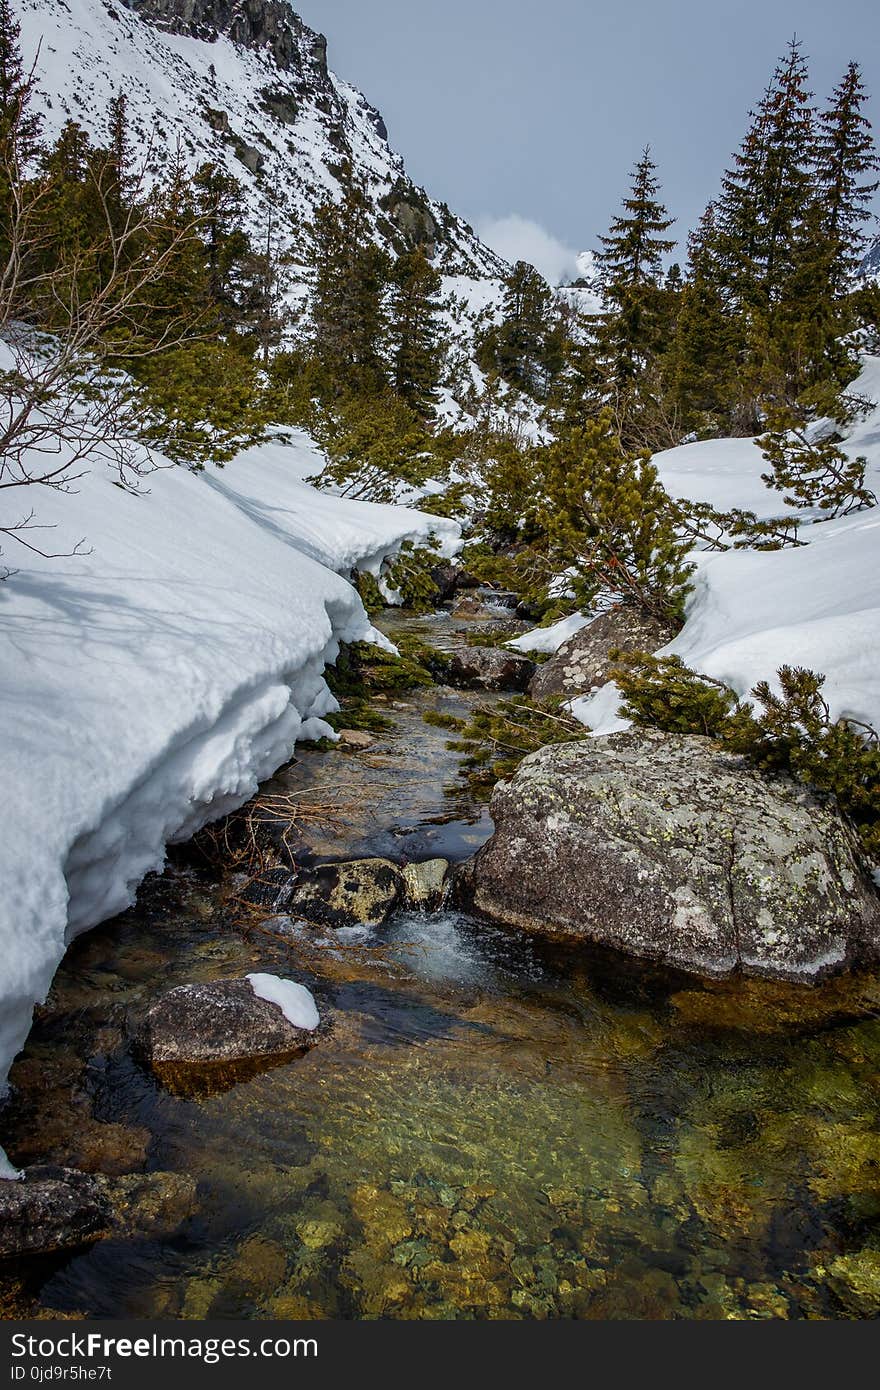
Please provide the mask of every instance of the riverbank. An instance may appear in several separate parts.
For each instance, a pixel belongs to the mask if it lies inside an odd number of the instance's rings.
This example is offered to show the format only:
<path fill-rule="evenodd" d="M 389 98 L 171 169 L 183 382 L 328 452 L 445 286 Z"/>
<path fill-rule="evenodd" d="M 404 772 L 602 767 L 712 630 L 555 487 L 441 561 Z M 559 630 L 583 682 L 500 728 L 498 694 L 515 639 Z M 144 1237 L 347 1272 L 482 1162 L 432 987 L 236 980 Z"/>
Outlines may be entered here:
<path fill-rule="evenodd" d="M 16 1099 L 3 1117 L 13 1157 L 23 1164 L 48 1159 L 101 1172 L 187 1174 L 196 1182 L 194 1210 L 171 1212 L 165 1229 L 147 1224 L 63 1258 L 22 1263 L 4 1273 L 5 1304 L 97 1316 L 751 1318 L 868 1316 L 879 1308 L 873 1274 L 880 1097 L 880 980 L 867 974 L 811 991 L 751 983 L 715 987 L 586 952 L 553 949 L 452 912 L 396 915 L 385 926 L 346 938 L 234 910 L 235 882 L 181 851 L 167 872 L 144 883 L 136 907 L 72 944 L 13 1076 Z M 313 861 L 383 854 L 395 859 L 466 858 L 490 832 L 484 806 L 472 800 L 442 731 L 422 722 L 425 708 L 467 709 L 469 694 L 434 686 L 383 702 L 391 727 L 363 751 L 303 750 L 278 781 L 320 811 L 298 831 Z M 289 976 L 306 984 L 334 1019 L 333 1034 L 306 1056 L 211 1097 L 183 1100 L 163 1090 L 132 1055 L 131 1036 L 152 1000 L 177 984 L 239 977 L 254 970 Z M 462 641 L 468 623 L 448 615 L 417 619 L 393 611 L 379 619 L 390 635 L 432 632 L 437 647 Z"/>

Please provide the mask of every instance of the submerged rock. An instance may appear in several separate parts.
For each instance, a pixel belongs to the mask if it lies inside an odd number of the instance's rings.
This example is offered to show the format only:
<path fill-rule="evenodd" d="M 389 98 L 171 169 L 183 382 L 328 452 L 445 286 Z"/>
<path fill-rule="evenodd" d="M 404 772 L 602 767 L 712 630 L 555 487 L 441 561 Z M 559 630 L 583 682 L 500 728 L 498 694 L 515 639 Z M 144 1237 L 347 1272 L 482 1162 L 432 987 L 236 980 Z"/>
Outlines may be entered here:
<path fill-rule="evenodd" d="M 449 662 L 449 678 L 452 684 L 491 691 L 524 692 L 536 669 L 532 661 L 511 651 L 495 647 L 467 647 L 453 654 Z"/>
<path fill-rule="evenodd" d="M 465 869 L 457 888 L 477 911 L 490 918 L 542 934 L 594 942 L 703 976 L 722 977 L 738 972 L 763 978 L 811 981 L 855 963 L 880 958 L 880 899 L 860 864 L 855 836 L 832 805 L 788 778 L 764 776 L 705 738 L 641 731 L 543 748 L 525 760 L 512 780 L 497 787 L 490 807 L 496 832 Z"/>
<path fill-rule="evenodd" d="M 313 1047 L 318 1035 L 291 1025 L 278 1005 L 257 997 L 248 979 L 180 986 L 168 992 L 149 1009 L 137 1036 L 136 1047 L 141 1058 L 167 1088 L 180 1095 L 220 1090 L 270 1067 L 290 1060 Z"/>
<path fill-rule="evenodd" d="M 115 1235 L 166 1237 L 175 1234 L 197 1208 L 197 1191 L 195 1179 L 191 1175 L 168 1172 L 152 1172 L 112 1178 L 98 1178 L 113 1213 L 114 1231 Z"/>
<path fill-rule="evenodd" d="M 445 897 L 449 874 L 449 863 L 446 859 L 439 858 L 419 863 L 410 863 L 403 868 L 404 888 L 404 906 L 412 909 L 435 910 L 441 906 Z"/>
<path fill-rule="evenodd" d="M 567 640 L 553 657 L 538 669 L 528 686 L 530 698 L 543 700 L 556 696 L 578 696 L 607 682 L 613 662 L 611 656 L 613 650 L 655 652 L 673 639 L 676 630 L 672 625 L 629 605 L 619 605 L 598 617 Z"/>
<path fill-rule="evenodd" d="M 75 1249 L 109 1235 L 114 1221 L 111 1206 L 100 1180 L 94 1176 L 71 1169 L 35 1166 L 27 1170 L 22 1181 L 0 1181 L 0 1258 L 39 1253 L 50 1253 Z"/>
<path fill-rule="evenodd" d="M 291 916 L 299 917 L 316 925 L 336 929 L 357 925 L 380 926 L 398 904 L 403 894 L 404 882 L 402 871 L 389 860 L 374 858 L 321 866 L 295 884 L 286 907 Z"/>

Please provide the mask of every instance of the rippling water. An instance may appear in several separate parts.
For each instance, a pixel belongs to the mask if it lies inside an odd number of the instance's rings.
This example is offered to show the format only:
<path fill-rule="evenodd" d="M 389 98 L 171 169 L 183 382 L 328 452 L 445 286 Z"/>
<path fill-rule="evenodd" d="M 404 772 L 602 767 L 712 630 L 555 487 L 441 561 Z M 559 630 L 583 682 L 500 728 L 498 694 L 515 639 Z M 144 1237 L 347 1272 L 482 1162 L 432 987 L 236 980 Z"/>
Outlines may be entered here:
<path fill-rule="evenodd" d="M 21 1271 L 46 1308 L 106 1316 L 436 1318 L 757 1318 L 871 1316 L 880 1310 L 880 986 L 873 975 L 812 991 L 753 984 L 704 986 L 584 953 L 549 948 L 451 912 L 400 915 L 375 933 L 319 934 L 276 921 L 233 928 L 219 887 L 180 865 L 146 886 L 136 909 L 73 946 L 13 1079 L 19 1090 L 9 1148 L 23 1162 L 46 1156 L 111 1172 L 140 1168 L 192 1174 L 198 1183 L 198 1210 L 173 1236 L 105 1241 L 72 1259 Z M 184 981 L 230 977 L 257 968 L 303 979 L 334 1022 L 330 1035 L 306 1057 L 211 1098 L 185 1101 L 163 1091 L 132 1059 L 129 1032 L 157 992 Z M 448 788 L 456 766 L 439 733 L 421 723 L 420 702 L 456 698 L 428 691 L 392 711 L 397 728 L 365 755 L 307 754 L 280 779 L 289 787 L 347 785 L 346 824 L 310 830 L 314 855 L 469 853 L 490 831 L 484 810 Z"/>

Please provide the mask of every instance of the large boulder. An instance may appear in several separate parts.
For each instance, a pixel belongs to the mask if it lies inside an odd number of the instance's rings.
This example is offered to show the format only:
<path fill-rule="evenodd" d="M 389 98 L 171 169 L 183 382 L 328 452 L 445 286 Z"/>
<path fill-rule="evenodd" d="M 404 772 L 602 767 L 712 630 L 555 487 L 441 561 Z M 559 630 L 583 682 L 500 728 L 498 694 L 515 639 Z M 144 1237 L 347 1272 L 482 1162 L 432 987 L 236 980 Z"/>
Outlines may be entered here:
<path fill-rule="evenodd" d="M 398 904 L 404 892 L 404 882 L 401 870 L 389 860 L 375 858 L 321 866 L 297 882 L 293 888 L 285 909 L 291 916 L 301 918 L 315 925 L 335 929 L 360 925 L 375 927 L 383 923 Z"/>
<path fill-rule="evenodd" d="M 854 834 L 831 804 L 788 778 L 765 776 L 705 738 L 640 731 L 543 748 L 524 761 L 511 781 L 498 784 L 490 807 L 496 832 L 464 870 L 458 888 L 473 908 L 487 917 L 545 935 L 594 942 L 703 976 L 724 977 L 736 972 L 773 979 L 808 981 L 880 955 L 880 898 L 860 864 Z"/>
<path fill-rule="evenodd" d="M 628 605 L 619 605 L 602 614 L 567 640 L 554 656 L 539 668 L 529 684 L 530 698 L 540 701 L 559 696 L 571 697 L 583 694 L 607 682 L 613 662 L 611 656 L 613 650 L 655 652 L 673 639 L 676 630 L 671 624 L 646 613 L 642 609 Z"/>
<path fill-rule="evenodd" d="M 51 1253 L 76 1249 L 106 1236 L 114 1225 L 114 1216 L 102 1184 L 97 1177 L 71 1169 L 39 1166 L 28 1169 L 21 1181 L 0 1181 L 0 1258 L 39 1253 Z"/>
<path fill-rule="evenodd" d="M 303 1054 L 316 1043 L 317 1033 L 292 1026 L 278 1005 L 257 996 L 248 978 L 226 981 L 178 986 L 165 994 L 148 1010 L 136 1037 L 136 1050 L 143 1061 L 169 1090 L 184 1095 L 215 1092 Z"/>
<path fill-rule="evenodd" d="M 454 685 L 490 691 L 524 692 L 536 668 L 532 661 L 511 651 L 495 647 L 467 647 L 453 654 L 448 663 L 449 680 Z"/>

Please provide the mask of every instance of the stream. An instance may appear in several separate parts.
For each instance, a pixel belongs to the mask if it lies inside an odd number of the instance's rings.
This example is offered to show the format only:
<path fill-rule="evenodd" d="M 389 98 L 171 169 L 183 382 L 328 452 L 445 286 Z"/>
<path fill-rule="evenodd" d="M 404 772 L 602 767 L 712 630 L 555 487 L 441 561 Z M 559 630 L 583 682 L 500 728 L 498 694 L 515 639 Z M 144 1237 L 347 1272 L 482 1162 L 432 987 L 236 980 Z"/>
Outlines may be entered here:
<path fill-rule="evenodd" d="M 18 1163 L 54 1162 L 112 1174 L 145 1171 L 191 1175 L 197 1185 L 197 1206 L 174 1233 L 107 1238 L 73 1257 L 35 1260 L 0 1274 L 0 1313 L 26 1298 L 55 1313 L 137 1318 L 814 1318 L 866 1316 L 880 1308 L 880 980 L 869 974 L 813 990 L 744 982 L 712 986 L 573 949 L 554 948 L 449 911 L 399 914 L 380 930 L 335 934 L 275 920 L 232 921 L 228 883 L 177 852 L 165 873 L 147 880 L 133 909 L 73 943 L 10 1079 L 14 1094 L 3 1117 L 4 1143 Z M 311 860 L 466 858 L 492 833 L 487 807 L 472 799 L 444 731 L 423 722 L 426 708 L 460 713 L 479 696 L 432 687 L 377 704 L 394 726 L 363 751 L 303 749 L 270 786 L 306 807 L 301 832 Z M 131 1030 L 157 995 L 178 984 L 238 977 L 253 970 L 286 975 L 307 984 L 334 1025 L 311 1053 L 215 1096 L 183 1100 L 162 1089 L 132 1056 Z M 390 611 L 379 622 L 392 638 L 404 630 L 449 650 L 467 623 L 445 612 L 421 619 Z"/>

